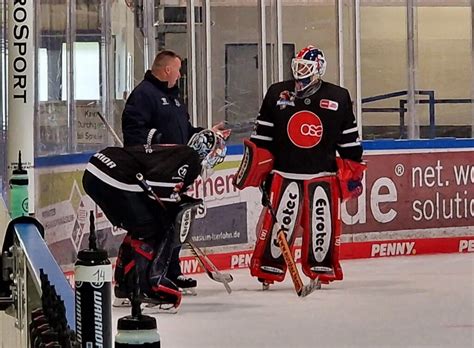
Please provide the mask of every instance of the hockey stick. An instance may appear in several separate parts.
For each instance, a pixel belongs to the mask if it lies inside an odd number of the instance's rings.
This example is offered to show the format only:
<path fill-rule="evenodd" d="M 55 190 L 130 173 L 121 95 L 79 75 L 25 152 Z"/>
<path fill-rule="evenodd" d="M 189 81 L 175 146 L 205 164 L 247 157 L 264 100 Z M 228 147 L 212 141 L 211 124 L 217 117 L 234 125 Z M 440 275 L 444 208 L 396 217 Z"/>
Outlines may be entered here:
<path fill-rule="evenodd" d="M 209 277 L 210 278 L 215 281 L 223 284 L 227 292 L 230 294 L 232 290 L 229 283 L 233 281 L 232 275 L 228 273 L 221 273 L 204 252 L 192 242 L 190 241 L 187 242 L 191 249 L 192 254 L 196 257 L 199 262 L 201 266 Z"/>
<path fill-rule="evenodd" d="M 122 141 L 115 131 L 104 117 L 100 112 L 97 112 L 97 114 L 108 130 L 112 135 L 117 143 L 121 146 L 123 147 L 124 145 Z"/>
<path fill-rule="evenodd" d="M 191 247 L 191 251 L 203 268 L 208 276 L 213 280 L 217 282 L 223 283 L 224 286 L 229 294 L 231 293 L 231 289 L 228 283 L 232 281 L 233 279 L 232 275 L 225 273 L 221 273 L 204 252 L 190 241 L 185 242 Z M 141 173 L 137 173 L 136 178 L 139 182 L 142 189 L 153 197 L 154 197 L 158 204 L 167 212 L 167 208 L 161 200 L 146 181 Z"/>
<path fill-rule="evenodd" d="M 226 289 L 229 294 L 231 293 L 231 287 L 227 284 L 233 280 L 232 275 L 227 273 L 221 273 L 217 268 L 210 260 L 204 252 L 198 247 L 190 242 L 186 242 L 190 245 L 193 255 L 196 257 L 208 276 L 214 281 L 223 283 Z M 140 182 L 142 189 L 154 197 L 157 202 L 161 206 L 166 210 L 166 208 L 163 203 L 146 182 L 142 174 L 139 172 L 136 176 L 137 180 Z M 114 130 L 105 118 L 100 112 L 97 112 L 98 116 L 112 135 L 118 144 L 123 147 L 124 145 L 122 141 Z"/>
<path fill-rule="evenodd" d="M 320 288 L 320 283 L 318 277 L 315 279 L 311 279 L 309 284 L 305 285 L 302 280 L 295 262 L 292 256 L 290 247 L 289 246 L 284 232 L 283 225 L 280 225 L 280 229 L 277 233 L 277 238 L 279 246 L 293 282 L 294 286 L 296 292 L 299 297 L 304 297 L 310 294 L 315 290 Z M 279 224 L 278 223 L 277 217 L 273 207 L 266 191 L 264 187 L 260 187 L 261 192 L 264 197 L 265 201 L 275 223 Z"/>

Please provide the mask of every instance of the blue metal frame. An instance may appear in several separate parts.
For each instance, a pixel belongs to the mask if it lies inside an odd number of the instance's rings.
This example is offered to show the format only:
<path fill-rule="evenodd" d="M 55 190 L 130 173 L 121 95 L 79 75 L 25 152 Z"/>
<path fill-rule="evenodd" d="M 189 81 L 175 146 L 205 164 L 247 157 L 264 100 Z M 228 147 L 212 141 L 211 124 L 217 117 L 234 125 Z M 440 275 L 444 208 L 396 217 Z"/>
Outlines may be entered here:
<path fill-rule="evenodd" d="M 362 142 L 364 150 L 370 151 L 373 150 L 386 150 L 427 149 L 438 149 L 465 148 L 469 149 L 474 148 L 474 138 L 468 138 L 464 139 L 458 138 L 436 138 L 434 139 L 421 139 L 417 140 L 393 139 L 368 140 Z M 74 154 L 45 157 L 40 157 L 35 159 L 35 168 L 42 168 L 66 165 L 83 164 L 87 163 L 90 158 L 94 153 L 82 153 L 80 154 Z M 243 155 L 243 145 L 241 144 L 228 146 L 227 155 Z"/>
<path fill-rule="evenodd" d="M 364 150 L 405 150 L 410 149 L 414 150 L 419 149 L 464 149 L 462 148 L 470 149 L 474 149 L 474 139 L 470 138 L 463 139 L 457 138 L 435 138 L 435 139 L 401 140 L 387 139 L 362 141 Z"/>
<path fill-rule="evenodd" d="M 455 148 L 462 149 L 464 148 L 469 149 L 474 149 L 474 139 L 443 138 L 437 138 L 435 139 L 405 140 L 384 139 L 380 140 L 372 140 L 362 141 L 363 148 L 367 151 L 382 150 L 399 150 L 414 149 L 412 150 L 421 149 L 451 149 Z M 243 155 L 243 145 L 232 145 L 228 147 L 227 155 Z"/>
<path fill-rule="evenodd" d="M 87 163 L 92 156 L 96 152 L 84 152 L 86 153 L 73 154 L 55 155 L 51 156 L 39 157 L 35 158 L 35 167 L 38 168 L 58 166 L 63 165 L 67 165 L 82 164 Z"/>
<path fill-rule="evenodd" d="M 34 224 L 19 223 L 14 226 L 16 234 L 22 245 L 27 259 L 37 285 L 40 286 L 40 269 L 43 269 L 55 287 L 57 294 L 61 296 L 66 308 L 66 317 L 69 327 L 74 330 L 76 329 L 75 322 L 75 293 L 58 264 L 56 262 L 40 233 L 38 229 Z"/>
<path fill-rule="evenodd" d="M 435 104 L 469 104 L 473 102 L 473 99 L 461 98 L 451 98 L 435 99 L 435 90 L 416 90 L 414 94 L 428 96 L 428 100 L 417 100 L 415 104 L 429 104 L 429 116 L 430 136 L 432 139 L 436 137 L 436 127 Z M 388 108 L 368 107 L 363 107 L 361 111 L 370 113 L 381 112 L 398 112 L 400 116 L 400 137 L 403 138 L 406 136 L 405 127 L 405 116 L 407 100 L 405 99 L 399 99 L 399 107 Z M 407 91 L 405 90 L 364 98 L 362 100 L 362 104 L 403 96 L 407 95 Z"/>

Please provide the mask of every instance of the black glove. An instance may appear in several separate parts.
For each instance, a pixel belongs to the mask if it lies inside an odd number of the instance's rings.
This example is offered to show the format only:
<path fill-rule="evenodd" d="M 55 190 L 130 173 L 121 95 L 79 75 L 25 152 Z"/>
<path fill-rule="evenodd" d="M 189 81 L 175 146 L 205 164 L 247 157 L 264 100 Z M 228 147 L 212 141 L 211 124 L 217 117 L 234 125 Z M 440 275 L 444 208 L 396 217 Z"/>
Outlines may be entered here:
<path fill-rule="evenodd" d="M 269 193 L 271 189 L 272 180 L 273 176 L 272 175 L 268 175 L 261 185 L 260 188 L 262 195 L 261 199 L 261 203 L 264 207 L 268 207 L 270 203 L 269 199 L 270 199 Z"/>
<path fill-rule="evenodd" d="M 349 180 L 347 183 L 347 187 L 350 192 L 352 193 L 354 198 L 359 197 L 362 192 L 363 187 L 362 184 L 361 180 Z"/>
<path fill-rule="evenodd" d="M 270 202 L 269 199 L 268 194 L 265 190 L 265 189 L 262 184 L 262 186 L 260 188 L 262 195 L 261 200 L 261 204 L 265 207 L 267 207 L 268 206 Z"/>

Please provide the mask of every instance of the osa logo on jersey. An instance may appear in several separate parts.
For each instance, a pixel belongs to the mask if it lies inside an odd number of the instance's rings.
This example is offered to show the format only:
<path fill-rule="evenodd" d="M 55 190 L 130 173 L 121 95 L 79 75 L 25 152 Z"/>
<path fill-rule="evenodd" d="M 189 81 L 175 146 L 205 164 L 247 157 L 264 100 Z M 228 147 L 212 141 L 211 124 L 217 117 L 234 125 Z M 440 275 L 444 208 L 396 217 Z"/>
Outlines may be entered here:
<path fill-rule="evenodd" d="M 293 144 L 301 148 L 311 148 L 319 144 L 323 135 L 323 127 L 320 118 L 312 112 L 305 110 L 304 111 L 300 111 L 294 114 L 290 119 L 287 126 L 287 131 L 289 138 Z"/>
<path fill-rule="evenodd" d="M 322 186 L 317 186 L 313 195 L 312 223 L 311 230 L 314 259 L 318 262 L 322 262 L 325 258 L 329 250 L 332 232 L 330 202 L 328 195 Z"/>
<path fill-rule="evenodd" d="M 278 242 L 277 234 L 282 227 L 288 241 L 290 240 L 293 233 L 299 208 L 300 198 L 299 188 L 297 182 L 291 182 L 286 188 L 282 195 L 276 214 L 278 222 L 274 224 L 271 237 L 271 256 L 276 259 L 282 254 Z"/>

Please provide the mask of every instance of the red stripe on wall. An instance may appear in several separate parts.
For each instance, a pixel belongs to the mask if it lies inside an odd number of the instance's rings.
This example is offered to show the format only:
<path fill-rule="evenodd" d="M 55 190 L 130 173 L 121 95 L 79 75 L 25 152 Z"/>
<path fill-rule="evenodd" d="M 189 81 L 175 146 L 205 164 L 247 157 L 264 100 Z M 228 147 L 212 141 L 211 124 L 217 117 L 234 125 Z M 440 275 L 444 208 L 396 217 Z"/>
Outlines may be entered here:
<path fill-rule="evenodd" d="M 444 253 L 467 253 L 474 252 L 474 236 L 468 236 L 464 237 L 437 238 L 427 239 L 411 239 L 380 241 L 341 243 L 341 260 L 354 259 L 422 255 Z M 208 256 L 218 269 L 225 270 L 248 268 L 253 250 L 242 250 L 226 253 L 209 254 Z M 204 271 L 193 256 L 181 257 L 181 265 L 184 273 L 191 274 L 202 273 Z M 73 285 L 73 280 L 74 272 L 65 272 L 65 275 Z M 300 247 L 295 248 L 296 261 L 299 263 Z"/>

